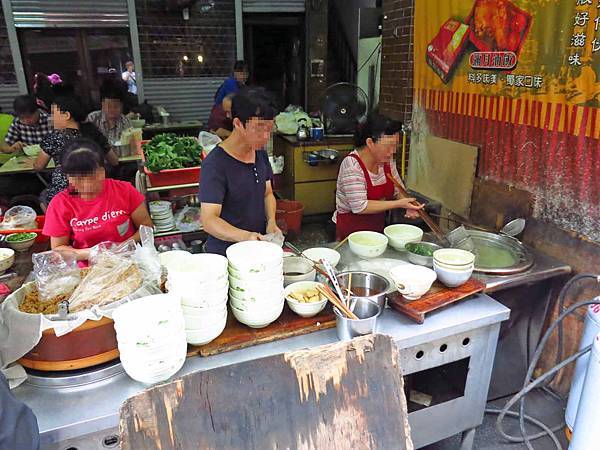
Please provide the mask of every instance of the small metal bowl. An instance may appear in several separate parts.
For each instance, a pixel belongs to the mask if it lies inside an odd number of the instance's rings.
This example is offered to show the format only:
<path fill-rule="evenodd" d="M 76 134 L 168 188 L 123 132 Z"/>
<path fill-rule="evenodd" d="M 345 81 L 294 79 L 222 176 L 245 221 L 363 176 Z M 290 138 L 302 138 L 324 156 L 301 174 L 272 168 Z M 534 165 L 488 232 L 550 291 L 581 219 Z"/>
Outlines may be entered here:
<path fill-rule="evenodd" d="M 414 245 L 418 245 L 425 246 L 430 248 L 434 251 L 443 248 L 439 245 L 434 243 L 421 241 L 423 242 L 406 244 L 406 249 L 408 252 L 408 260 L 413 264 L 425 266 L 429 267 L 433 267 L 433 256 L 430 257 L 417 254 L 412 252 L 411 249 Z"/>

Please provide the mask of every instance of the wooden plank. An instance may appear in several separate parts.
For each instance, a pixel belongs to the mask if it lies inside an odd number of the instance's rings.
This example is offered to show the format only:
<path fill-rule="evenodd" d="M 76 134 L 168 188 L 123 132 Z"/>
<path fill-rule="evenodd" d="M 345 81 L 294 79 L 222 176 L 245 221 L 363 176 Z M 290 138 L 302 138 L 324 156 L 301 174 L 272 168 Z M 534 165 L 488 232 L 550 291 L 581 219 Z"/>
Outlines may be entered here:
<path fill-rule="evenodd" d="M 200 355 L 209 356 L 265 343 L 335 327 L 335 316 L 329 304 L 318 316 L 307 318 L 300 317 L 290 310 L 286 303 L 282 315 L 273 324 L 261 329 L 253 329 L 237 321 L 231 312 L 229 312 L 226 328 L 220 336 L 208 344 L 201 346 L 188 346 L 188 356 Z"/>
<path fill-rule="evenodd" d="M 389 336 L 371 335 L 352 340 L 269 357 L 190 374 L 166 384 L 151 388 L 126 400 L 120 410 L 121 450 L 153 449 L 301 449 L 356 450 L 379 449 L 412 450 L 406 401 L 397 348 Z"/>
<path fill-rule="evenodd" d="M 392 308 L 406 315 L 418 323 L 423 323 L 425 319 L 425 314 L 456 302 L 484 290 L 486 285 L 478 280 L 472 278 L 463 285 L 455 288 L 449 288 L 436 281 L 425 295 L 419 299 L 415 300 L 408 300 L 397 292 L 393 293 L 388 296 L 388 305 Z"/>

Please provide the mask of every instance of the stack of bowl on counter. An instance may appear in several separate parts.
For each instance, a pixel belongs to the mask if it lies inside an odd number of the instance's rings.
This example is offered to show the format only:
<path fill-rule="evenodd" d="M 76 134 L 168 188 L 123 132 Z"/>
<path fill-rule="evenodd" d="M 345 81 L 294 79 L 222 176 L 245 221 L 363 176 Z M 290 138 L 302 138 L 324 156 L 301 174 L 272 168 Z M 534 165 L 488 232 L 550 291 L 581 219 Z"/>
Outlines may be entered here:
<path fill-rule="evenodd" d="M 278 246 L 271 243 L 259 241 L 247 241 L 234 244 L 227 249 L 226 253 L 228 261 L 230 306 L 233 314 L 238 321 L 252 328 L 263 328 L 276 320 L 281 314 L 284 306 L 283 285 L 283 250 Z"/>
<path fill-rule="evenodd" d="M 168 294 L 159 294 L 132 301 L 121 306 L 114 311 L 113 316 L 121 362 L 128 375 L 135 380 L 144 383 L 151 384 L 166 380 L 178 372 L 185 362 L 187 349 L 186 335 L 184 331 L 184 319 L 179 300 L 176 296 Z"/>
<path fill-rule="evenodd" d="M 175 222 L 171 202 L 162 200 L 149 202 L 149 210 L 156 232 L 160 233 L 170 231 L 175 228 Z"/>
<path fill-rule="evenodd" d="M 221 334 L 226 326 L 227 318 L 227 305 L 229 284 L 227 275 L 228 263 L 226 258 L 220 255 L 203 253 L 204 254 L 193 254 L 183 251 L 172 251 L 161 254 L 161 262 L 168 270 L 166 287 L 169 292 L 180 299 L 185 325 L 185 332 L 188 343 L 194 345 L 203 345 L 209 343 Z"/>

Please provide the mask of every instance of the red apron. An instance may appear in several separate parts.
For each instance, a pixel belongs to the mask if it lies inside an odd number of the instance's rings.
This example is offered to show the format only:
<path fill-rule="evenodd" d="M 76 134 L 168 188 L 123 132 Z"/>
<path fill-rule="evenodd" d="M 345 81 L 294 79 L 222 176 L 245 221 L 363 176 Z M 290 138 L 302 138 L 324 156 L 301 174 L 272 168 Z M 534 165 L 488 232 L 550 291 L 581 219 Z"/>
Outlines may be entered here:
<path fill-rule="evenodd" d="M 338 213 L 336 219 L 336 236 L 337 240 L 342 240 L 350 234 L 357 231 L 371 231 L 382 232 L 385 226 L 385 221 L 386 213 L 384 212 L 373 214 L 355 214 L 351 213 Z M 350 154 L 349 157 L 355 158 L 358 162 L 363 172 L 367 186 L 367 200 L 385 200 L 393 198 L 394 190 L 394 185 L 386 176 L 386 183 L 377 186 L 373 186 L 369 173 L 363 162 L 359 156 L 355 154 Z M 384 174 L 391 175 L 390 165 L 387 162 L 384 166 Z"/>

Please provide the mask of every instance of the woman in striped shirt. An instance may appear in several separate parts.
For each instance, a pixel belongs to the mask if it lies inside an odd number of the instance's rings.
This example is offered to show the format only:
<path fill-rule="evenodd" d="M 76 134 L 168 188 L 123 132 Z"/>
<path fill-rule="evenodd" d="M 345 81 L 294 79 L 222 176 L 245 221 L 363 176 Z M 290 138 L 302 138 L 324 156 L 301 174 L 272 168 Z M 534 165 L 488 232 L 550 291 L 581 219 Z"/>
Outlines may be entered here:
<path fill-rule="evenodd" d="M 388 210 L 403 208 L 407 210 L 406 217 L 413 218 L 418 216 L 417 210 L 422 209 L 424 205 L 413 206 L 414 198 L 397 199 L 397 191 L 387 175 L 400 179 L 393 157 L 399 144 L 401 124 L 384 116 L 372 113 L 364 124 L 360 126 L 355 135 L 355 149 L 342 161 L 337 181 L 336 208 L 333 219 L 336 224 L 336 236 L 339 241 L 353 232 L 366 230 L 382 232 L 385 225 L 385 214 Z"/>

